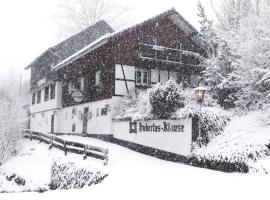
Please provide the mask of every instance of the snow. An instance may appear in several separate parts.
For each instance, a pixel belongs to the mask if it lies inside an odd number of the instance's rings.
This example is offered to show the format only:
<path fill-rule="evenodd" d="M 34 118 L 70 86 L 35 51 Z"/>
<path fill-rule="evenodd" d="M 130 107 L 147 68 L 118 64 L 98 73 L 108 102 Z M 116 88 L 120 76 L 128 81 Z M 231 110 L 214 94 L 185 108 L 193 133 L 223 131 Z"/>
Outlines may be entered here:
<path fill-rule="evenodd" d="M 109 163 L 106 167 L 97 159 L 88 158 L 84 162 L 81 156 L 74 154 L 69 154 L 65 158 L 63 152 L 55 149 L 48 151 L 48 146 L 44 144 L 40 144 L 36 141 L 31 142 L 28 140 L 24 142 L 24 148 L 20 153 L 20 155 L 31 152 L 33 156 L 25 155 L 23 159 L 18 156 L 10 160 L 0 168 L 1 172 L 6 171 L 12 172 L 14 170 L 21 175 L 28 175 L 28 179 L 32 179 L 32 183 L 38 184 L 48 180 L 50 164 L 53 159 L 64 159 L 71 160 L 77 163 L 83 163 L 103 171 L 107 171 L 109 175 L 101 184 L 78 190 L 63 190 L 51 191 L 43 193 L 24 193 L 0 194 L 0 198 L 5 200 L 14 199 L 18 199 L 22 200 L 27 199 L 74 199 L 82 198 L 105 199 L 182 199 L 226 199 L 230 198 L 235 199 L 259 199 L 268 194 L 268 188 L 269 176 L 237 174 L 239 173 L 228 174 L 205 169 L 196 168 L 179 163 L 168 162 L 132 151 L 123 147 L 96 139 L 77 136 L 63 136 L 63 138 L 101 146 L 109 148 Z M 36 149 L 31 151 L 32 147 Z M 268 159 L 268 166 L 270 162 Z"/>
<path fill-rule="evenodd" d="M 260 162 L 253 163 L 262 158 L 265 158 L 269 151 L 266 145 L 270 145 L 270 125 L 268 120 L 269 114 L 265 111 L 259 111 L 255 112 L 250 112 L 249 114 L 242 116 L 235 116 L 226 127 L 223 133 L 210 141 L 208 145 L 202 148 L 196 150 L 194 154 L 199 157 L 205 157 L 212 158 L 216 160 L 227 158 L 232 161 L 242 161 L 247 163 L 256 168 L 256 166 L 260 169 Z M 270 168 L 267 169 L 270 170 Z"/>
<path fill-rule="evenodd" d="M 58 150 L 54 148 L 48 151 L 48 145 L 39 142 L 34 140 L 30 141 L 25 139 L 23 143 L 23 147 L 17 156 L 10 159 L 1 166 L 0 165 L 0 190 L 13 191 L 19 192 L 25 190 L 34 190 L 39 187 L 43 187 L 47 188 L 47 185 L 50 181 L 51 171 L 50 173 L 51 167 L 54 161 L 72 162 L 76 162 L 77 165 L 84 165 L 91 164 L 91 168 L 95 171 L 100 170 L 106 171 L 103 166 L 103 162 L 92 158 L 88 158 L 87 160 L 83 160 L 83 155 L 72 154 L 70 153 L 65 157 L 63 151 Z M 17 185 L 12 181 L 7 181 L 5 177 L 14 174 L 26 180 L 26 185 L 22 187 Z M 2 182 L 5 184 L 1 185 L 1 183 Z"/>

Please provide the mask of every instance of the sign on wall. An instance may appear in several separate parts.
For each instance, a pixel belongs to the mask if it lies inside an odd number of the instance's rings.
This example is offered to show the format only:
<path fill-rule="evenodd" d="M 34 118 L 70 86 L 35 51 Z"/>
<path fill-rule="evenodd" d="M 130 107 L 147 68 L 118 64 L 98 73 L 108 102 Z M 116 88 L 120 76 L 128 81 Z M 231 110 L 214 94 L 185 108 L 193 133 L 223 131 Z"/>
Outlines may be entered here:
<path fill-rule="evenodd" d="M 138 134 L 136 133 L 151 132 L 164 132 L 162 133 L 171 132 L 177 132 L 179 133 L 184 132 L 184 128 L 185 128 L 184 124 L 179 121 L 153 121 L 149 123 L 148 121 L 136 121 L 134 122 L 130 122 L 129 125 L 129 133 L 133 133 Z"/>
<path fill-rule="evenodd" d="M 114 121 L 114 137 L 123 140 L 135 143 L 154 148 L 178 154 L 186 156 L 190 155 L 191 151 L 192 135 L 192 120 L 190 117 L 189 119 L 177 120 L 158 120 L 136 121 Z"/>

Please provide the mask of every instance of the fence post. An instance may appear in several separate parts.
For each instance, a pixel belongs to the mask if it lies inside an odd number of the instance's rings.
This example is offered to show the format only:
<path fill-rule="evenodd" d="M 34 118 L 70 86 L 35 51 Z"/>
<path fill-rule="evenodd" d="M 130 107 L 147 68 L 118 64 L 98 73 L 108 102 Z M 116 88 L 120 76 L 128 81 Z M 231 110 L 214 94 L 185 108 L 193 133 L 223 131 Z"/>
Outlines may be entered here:
<path fill-rule="evenodd" d="M 32 141 L 32 131 L 29 131 L 30 135 L 30 141 Z"/>
<path fill-rule="evenodd" d="M 105 156 L 104 163 L 102 164 L 107 165 L 108 163 L 108 156 L 109 150 L 107 148 L 105 152 Z"/>
<path fill-rule="evenodd" d="M 87 157 L 87 145 L 85 145 L 84 148 L 84 154 L 83 159 L 85 160 Z"/>
<path fill-rule="evenodd" d="M 41 143 L 41 133 L 39 131 L 39 143 Z"/>
<path fill-rule="evenodd" d="M 64 150 L 65 155 L 66 157 L 67 153 L 66 141 L 64 141 Z"/>
<path fill-rule="evenodd" d="M 50 140 L 49 147 L 49 151 L 52 147 L 52 141 L 53 137 L 54 136 L 50 135 Z"/>

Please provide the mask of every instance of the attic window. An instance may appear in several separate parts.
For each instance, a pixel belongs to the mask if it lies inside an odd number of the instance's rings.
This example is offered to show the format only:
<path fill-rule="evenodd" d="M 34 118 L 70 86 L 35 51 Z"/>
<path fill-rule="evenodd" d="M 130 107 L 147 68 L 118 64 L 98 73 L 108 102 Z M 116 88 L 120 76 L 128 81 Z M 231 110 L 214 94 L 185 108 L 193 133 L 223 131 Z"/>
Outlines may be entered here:
<path fill-rule="evenodd" d="M 180 41 L 176 40 L 176 41 L 172 43 L 171 48 L 177 49 L 181 50 L 182 49 L 182 45 Z"/>
<path fill-rule="evenodd" d="M 101 71 L 97 71 L 95 75 L 95 85 L 97 86 L 101 86 L 102 84 L 101 75 Z"/>
<path fill-rule="evenodd" d="M 157 45 L 157 37 L 153 36 L 148 36 L 144 39 L 144 43 L 146 44 L 153 45 Z"/>

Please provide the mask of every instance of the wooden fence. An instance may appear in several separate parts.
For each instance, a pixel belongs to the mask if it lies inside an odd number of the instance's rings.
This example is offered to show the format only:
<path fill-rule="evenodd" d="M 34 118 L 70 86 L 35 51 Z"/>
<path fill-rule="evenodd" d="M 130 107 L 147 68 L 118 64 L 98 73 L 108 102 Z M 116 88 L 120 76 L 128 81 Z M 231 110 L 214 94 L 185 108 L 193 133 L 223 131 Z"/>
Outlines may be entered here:
<path fill-rule="evenodd" d="M 49 134 L 40 132 L 36 132 L 28 130 L 24 130 L 23 133 L 23 137 L 28 138 L 32 141 L 34 139 L 44 143 L 49 144 L 49 150 L 53 147 L 57 148 L 64 151 L 64 152 L 66 156 L 68 151 L 69 152 L 83 155 L 83 159 L 87 159 L 87 156 L 92 157 L 103 160 L 105 166 L 108 162 L 108 154 L 109 152 L 107 148 L 104 148 L 82 143 L 71 141 L 65 140 L 59 137 L 52 134 Z"/>

